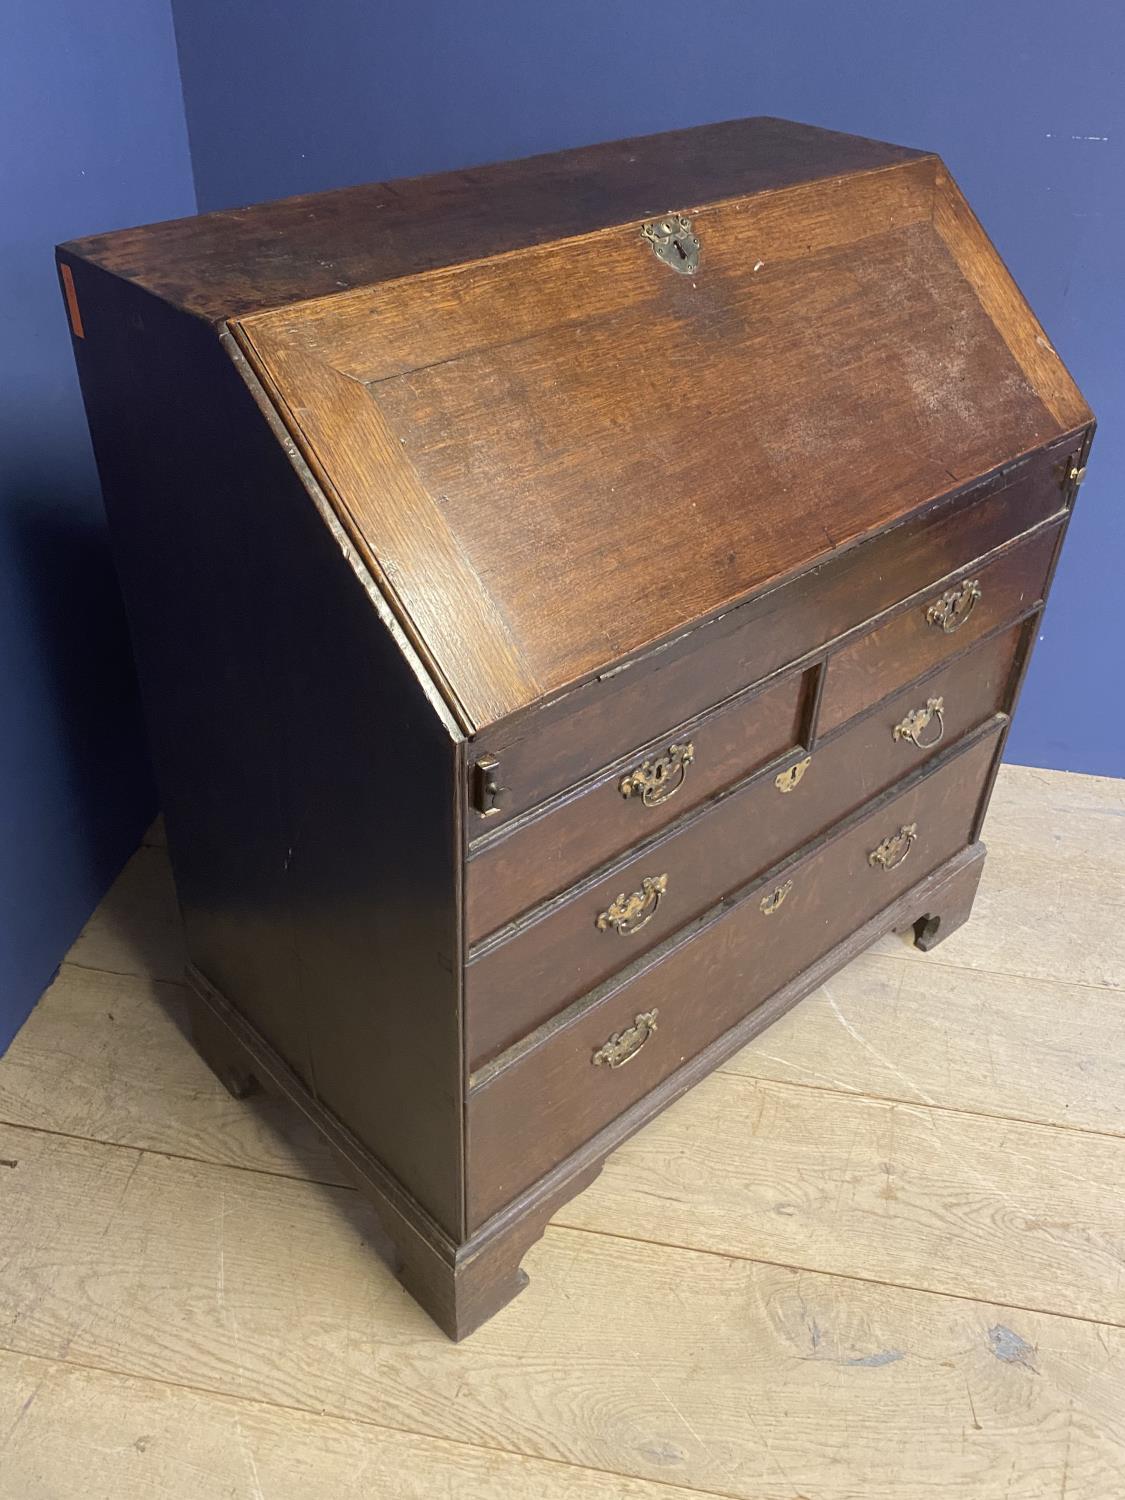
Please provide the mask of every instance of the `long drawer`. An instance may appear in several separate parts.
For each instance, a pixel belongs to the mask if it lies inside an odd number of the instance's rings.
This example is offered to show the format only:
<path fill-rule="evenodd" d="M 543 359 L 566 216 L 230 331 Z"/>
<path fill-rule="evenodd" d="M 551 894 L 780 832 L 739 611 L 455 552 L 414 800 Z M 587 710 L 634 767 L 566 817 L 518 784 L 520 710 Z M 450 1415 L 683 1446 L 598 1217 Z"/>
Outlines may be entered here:
<path fill-rule="evenodd" d="M 467 1118 L 469 1228 L 476 1228 L 698 1052 L 932 870 L 970 842 L 1002 726 L 999 721 L 980 736 L 969 739 L 899 793 L 882 797 L 826 839 L 747 890 L 734 905 L 720 906 L 652 957 L 576 1006 L 573 1013 L 537 1033 L 472 1079 Z"/>
<path fill-rule="evenodd" d="M 471 1067 L 478 1067 L 708 908 L 717 899 L 756 875 L 919 766 L 929 756 L 1008 707 L 1014 664 L 1023 628 L 1018 624 L 988 639 L 927 678 L 885 700 L 877 711 L 847 726 L 807 758 L 789 756 L 632 855 L 532 914 L 525 923 L 478 949 L 467 966 L 465 984 L 467 1045 Z"/>
<path fill-rule="evenodd" d="M 971 492 L 945 496 L 928 510 L 860 546 L 827 557 L 823 563 L 665 647 L 526 716 L 489 729 L 471 741 L 468 758 L 469 837 L 474 839 L 663 735 L 673 728 L 822 646 L 1066 509 L 1068 499 L 1063 483 L 1068 457 L 1079 453 L 1080 437 L 1070 436 L 981 483 Z M 500 790 L 496 798 L 483 792 L 491 784 Z"/>

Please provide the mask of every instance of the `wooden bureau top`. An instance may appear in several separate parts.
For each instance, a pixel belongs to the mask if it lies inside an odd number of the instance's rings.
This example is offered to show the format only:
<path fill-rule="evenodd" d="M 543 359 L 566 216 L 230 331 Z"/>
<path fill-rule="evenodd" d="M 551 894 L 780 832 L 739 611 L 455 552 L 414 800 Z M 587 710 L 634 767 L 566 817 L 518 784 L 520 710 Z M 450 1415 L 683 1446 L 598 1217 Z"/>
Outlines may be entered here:
<path fill-rule="evenodd" d="M 570 687 L 747 599 L 1091 420 L 1089 411 L 985 235 L 935 156 L 764 118 L 718 125 L 434 178 L 348 190 L 85 240 L 64 249 L 207 319 L 225 319 L 458 719 L 470 733 Z M 698 270 L 685 273 L 657 258 L 641 224 L 671 211 L 686 215 L 701 247 Z"/>
<path fill-rule="evenodd" d="M 391 182 L 379 182 L 90 236 L 64 246 L 68 252 L 141 285 L 169 303 L 213 322 L 530 246 L 665 212 L 670 206 L 735 197 L 844 173 L 870 170 L 924 155 L 914 150 L 769 117 L 755 117 Z"/>

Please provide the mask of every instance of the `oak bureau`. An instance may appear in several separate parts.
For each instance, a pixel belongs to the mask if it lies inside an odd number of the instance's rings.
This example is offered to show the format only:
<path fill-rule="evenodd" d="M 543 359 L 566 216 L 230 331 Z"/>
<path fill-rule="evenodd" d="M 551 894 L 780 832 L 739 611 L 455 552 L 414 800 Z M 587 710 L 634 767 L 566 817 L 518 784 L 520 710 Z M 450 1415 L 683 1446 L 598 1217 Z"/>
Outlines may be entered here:
<path fill-rule="evenodd" d="M 859 951 L 893 929 L 930 948 L 968 916 L 982 867 L 981 820 L 1093 432 L 1091 413 L 938 157 L 763 117 L 432 177 L 365 186 L 88 238 L 59 248 L 59 270 L 142 681 L 188 948 L 198 1046 L 234 1093 L 278 1089 L 311 1117 L 379 1210 L 405 1284 L 449 1335 L 460 1338 L 497 1311 L 524 1283 L 519 1261 L 557 1207 L 591 1180 L 610 1150 Z"/>

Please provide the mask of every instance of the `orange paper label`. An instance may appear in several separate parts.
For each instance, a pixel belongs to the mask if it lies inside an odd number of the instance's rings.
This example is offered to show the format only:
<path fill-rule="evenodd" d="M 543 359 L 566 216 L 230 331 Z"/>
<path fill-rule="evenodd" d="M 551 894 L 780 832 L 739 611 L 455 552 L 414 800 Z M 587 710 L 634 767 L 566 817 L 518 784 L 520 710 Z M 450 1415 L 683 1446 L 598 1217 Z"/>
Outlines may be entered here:
<path fill-rule="evenodd" d="M 67 263 L 61 263 L 59 269 L 68 311 L 70 323 L 74 336 L 78 338 L 84 338 L 84 330 L 71 268 Z"/>

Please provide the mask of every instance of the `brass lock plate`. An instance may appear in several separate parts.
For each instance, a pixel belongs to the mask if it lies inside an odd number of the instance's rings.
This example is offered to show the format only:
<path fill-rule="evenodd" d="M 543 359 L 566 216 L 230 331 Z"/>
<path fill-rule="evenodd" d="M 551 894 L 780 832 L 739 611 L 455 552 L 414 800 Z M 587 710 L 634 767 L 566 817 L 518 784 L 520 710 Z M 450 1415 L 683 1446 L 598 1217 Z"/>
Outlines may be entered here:
<path fill-rule="evenodd" d="M 786 794 L 792 791 L 799 785 L 811 763 L 812 757 L 808 755 L 775 777 L 775 785 L 780 793 Z"/>
<path fill-rule="evenodd" d="M 680 274 L 693 275 L 699 270 L 701 249 L 699 240 L 692 227 L 691 221 L 686 215 L 671 212 L 662 218 L 642 224 L 642 235 L 658 259 Z"/>

